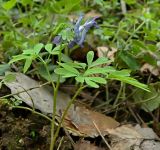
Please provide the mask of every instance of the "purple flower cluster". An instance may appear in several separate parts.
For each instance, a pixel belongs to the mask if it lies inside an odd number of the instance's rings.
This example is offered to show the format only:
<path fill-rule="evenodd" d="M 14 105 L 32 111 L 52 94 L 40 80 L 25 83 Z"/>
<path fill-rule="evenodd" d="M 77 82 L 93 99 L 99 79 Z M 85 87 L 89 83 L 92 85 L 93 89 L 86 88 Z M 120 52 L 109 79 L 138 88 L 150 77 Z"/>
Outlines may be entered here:
<path fill-rule="evenodd" d="M 81 25 L 83 17 L 85 16 L 81 15 L 77 21 L 74 27 L 74 37 L 73 41 L 70 42 L 68 46 L 70 48 L 72 48 L 77 44 L 82 47 L 83 47 L 83 43 L 86 37 L 86 35 L 88 31 L 91 27 L 95 27 L 97 28 L 98 26 L 95 20 L 97 19 L 97 17 L 91 18 L 93 19 L 89 19 L 82 25 Z M 55 37 L 53 41 L 56 45 L 59 45 L 61 43 L 62 39 L 63 38 L 59 35 Z"/>

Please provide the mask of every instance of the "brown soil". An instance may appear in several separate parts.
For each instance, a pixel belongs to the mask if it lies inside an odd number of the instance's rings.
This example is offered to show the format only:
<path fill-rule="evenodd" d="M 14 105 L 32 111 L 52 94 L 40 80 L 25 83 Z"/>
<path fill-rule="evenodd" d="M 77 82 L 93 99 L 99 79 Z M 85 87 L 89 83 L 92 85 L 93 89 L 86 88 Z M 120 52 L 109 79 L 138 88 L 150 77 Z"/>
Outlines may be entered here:
<path fill-rule="evenodd" d="M 49 149 L 50 135 L 50 126 L 48 121 L 42 118 L 27 111 L 23 110 L 11 110 L 7 105 L 0 102 L 0 150 L 45 150 Z"/>

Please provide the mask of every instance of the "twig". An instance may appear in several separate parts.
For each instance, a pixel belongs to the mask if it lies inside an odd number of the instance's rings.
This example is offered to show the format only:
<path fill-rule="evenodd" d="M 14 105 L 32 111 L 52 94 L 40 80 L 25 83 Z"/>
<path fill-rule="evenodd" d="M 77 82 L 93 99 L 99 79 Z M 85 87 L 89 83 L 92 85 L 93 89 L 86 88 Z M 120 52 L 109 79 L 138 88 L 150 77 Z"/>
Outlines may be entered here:
<path fill-rule="evenodd" d="M 0 97 L 0 99 L 2 99 L 12 96 L 17 95 L 24 92 L 32 90 L 37 88 L 41 88 L 43 86 L 50 84 L 50 82 L 47 82 L 38 86 L 33 87 L 26 90 L 23 90 L 19 92 L 12 94 L 10 94 Z"/>
<path fill-rule="evenodd" d="M 124 0 L 122 0 L 120 1 L 121 5 L 122 14 L 126 14 L 127 10 L 126 8 L 126 4 Z"/>
<path fill-rule="evenodd" d="M 32 107 L 35 112 L 35 107 L 33 99 L 26 89 L 21 86 L 20 86 L 29 96 L 31 100 L 32 104 Z"/>
<path fill-rule="evenodd" d="M 59 150 L 62 144 L 62 142 L 64 138 L 64 135 L 61 139 L 57 148 L 57 150 Z"/>
<path fill-rule="evenodd" d="M 101 137 L 102 138 L 109 149 L 109 150 L 113 150 L 112 149 L 109 144 L 105 139 L 98 127 L 94 121 L 93 122 L 94 125 Z"/>
<path fill-rule="evenodd" d="M 115 107 L 121 95 L 123 87 L 123 83 L 121 82 L 120 88 L 118 92 L 117 96 L 113 104 L 113 107 Z"/>
<path fill-rule="evenodd" d="M 69 133 L 67 129 L 63 126 L 63 128 L 65 132 L 65 133 L 70 141 L 72 146 L 74 147 L 75 143 Z"/>
<path fill-rule="evenodd" d="M 138 124 L 142 124 L 141 123 L 139 119 L 129 105 L 128 108 L 130 112 L 137 122 Z"/>
<path fill-rule="evenodd" d="M 125 45 L 124 49 L 125 51 L 128 46 L 127 42 L 128 44 L 129 42 L 132 38 L 138 31 L 139 30 L 140 30 L 145 23 L 145 21 L 143 21 L 131 34 L 125 43 Z"/>

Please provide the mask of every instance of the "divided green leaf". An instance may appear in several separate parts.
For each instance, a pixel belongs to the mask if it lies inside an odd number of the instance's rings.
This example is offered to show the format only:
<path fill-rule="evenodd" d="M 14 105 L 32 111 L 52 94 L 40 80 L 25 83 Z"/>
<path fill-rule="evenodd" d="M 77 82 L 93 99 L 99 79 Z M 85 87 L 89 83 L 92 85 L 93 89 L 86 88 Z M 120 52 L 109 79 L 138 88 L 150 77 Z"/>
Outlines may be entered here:
<path fill-rule="evenodd" d="M 13 8 L 16 4 L 16 0 L 10 0 L 2 4 L 2 7 L 7 10 L 9 10 Z"/>
<path fill-rule="evenodd" d="M 0 75 L 3 75 L 8 69 L 9 71 L 10 65 L 9 64 L 0 64 Z"/>
<path fill-rule="evenodd" d="M 57 63 L 64 68 L 64 69 L 77 75 L 79 74 L 79 71 L 73 67 L 65 63 Z"/>
<path fill-rule="evenodd" d="M 111 62 L 106 58 L 104 57 L 101 57 L 99 58 L 90 65 L 90 67 L 92 67 L 104 64 Z"/>
<path fill-rule="evenodd" d="M 108 78 L 111 79 L 119 80 L 119 81 L 130 84 L 134 86 L 142 89 L 149 92 L 150 91 L 147 85 L 146 85 L 142 83 L 141 83 L 135 79 L 131 77 L 119 75 L 119 74 L 112 73 L 108 75 Z"/>
<path fill-rule="evenodd" d="M 85 81 L 87 84 L 88 85 L 91 87 L 95 88 L 99 88 L 99 85 L 97 84 L 93 81 L 88 78 L 85 78 Z"/>
<path fill-rule="evenodd" d="M 160 95 L 159 90 L 160 92 L 160 82 L 155 83 L 149 85 L 150 92 L 147 92 L 141 89 L 137 89 L 133 96 L 135 103 L 137 103 L 142 106 L 140 107 L 147 112 L 151 111 L 149 112 L 151 112 L 156 109 L 159 108 L 160 104 Z"/>
<path fill-rule="evenodd" d="M 87 54 L 87 60 L 88 66 L 90 66 L 93 60 L 94 56 L 94 52 L 93 51 L 89 51 Z"/>
<path fill-rule="evenodd" d="M 51 54 L 52 49 L 53 45 L 50 43 L 45 45 L 45 49 Z"/>
<path fill-rule="evenodd" d="M 105 79 L 101 77 L 88 77 L 86 78 L 100 84 L 106 84 L 107 83 L 106 79 Z"/>
<path fill-rule="evenodd" d="M 54 71 L 55 73 L 61 75 L 66 78 L 69 77 L 74 77 L 78 75 L 74 73 L 69 71 L 64 68 L 56 68 Z"/>
<path fill-rule="evenodd" d="M 89 70 L 85 71 L 84 75 L 86 76 L 94 74 L 102 74 L 106 75 L 106 70 L 103 68 L 90 68 L 92 69 L 87 69 Z"/>
<path fill-rule="evenodd" d="M 28 70 L 32 63 L 32 59 L 31 58 L 27 58 L 29 59 L 26 59 L 25 64 L 23 70 L 23 71 L 25 74 L 27 70 Z"/>
<path fill-rule="evenodd" d="M 78 76 L 75 78 L 77 82 L 84 83 L 85 77 L 81 76 Z"/>
<path fill-rule="evenodd" d="M 43 48 L 44 44 L 40 43 L 39 43 L 35 45 L 33 49 L 35 53 L 35 54 L 39 54 L 40 50 Z"/>

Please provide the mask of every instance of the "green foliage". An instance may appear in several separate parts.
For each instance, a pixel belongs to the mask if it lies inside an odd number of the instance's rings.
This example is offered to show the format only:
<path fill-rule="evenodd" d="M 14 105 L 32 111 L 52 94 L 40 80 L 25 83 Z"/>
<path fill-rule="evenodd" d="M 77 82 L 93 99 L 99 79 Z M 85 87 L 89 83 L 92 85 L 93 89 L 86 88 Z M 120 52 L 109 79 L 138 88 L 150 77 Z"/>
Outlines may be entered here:
<path fill-rule="evenodd" d="M 68 13 L 75 8 L 76 8 L 76 9 L 80 7 L 81 0 L 62 0 L 58 1 L 54 1 L 52 4 L 52 9 L 57 13 L 61 13 L 59 14 L 64 13 Z"/>
<path fill-rule="evenodd" d="M 0 82 L 0 90 L 1 88 L 3 83 L 11 82 L 15 80 L 16 79 L 15 75 L 11 74 L 6 74 L 2 80 Z"/>
<path fill-rule="evenodd" d="M 10 65 L 8 64 L 0 64 L 0 75 L 4 75 L 4 74 L 8 69 L 9 71 Z"/>
<path fill-rule="evenodd" d="M 45 66 L 43 64 L 37 67 L 37 72 L 40 76 L 46 80 L 52 82 L 50 81 L 56 82 L 58 79 L 58 75 L 54 73 L 54 69 L 56 68 L 56 65 L 54 65 L 48 64 L 47 66 L 50 73 L 50 77 L 48 74 Z M 65 79 L 61 77 L 60 79 L 60 83 L 61 81 L 62 83 L 66 80 Z"/>
<path fill-rule="evenodd" d="M 121 6 L 121 1 L 112 0 L 114 1 L 95 0 L 91 1 L 71 0 L 56 0 L 52 1 L 28 0 L 0 0 L 0 34 L 2 35 L 0 39 L 0 52 L 4 52 L 5 61 L 1 62 L 0 67 L 0 75 L 4 75 L 5 72 L 11 68 L 7 63 L 15 63 L 15 67 L 20 71 L 30 74 L 36 74 L 41 77 L 52 83 L 54 91 L 54 103 L 56 103 L 56 95 L 58 91 L 59 84 L 68 81 L 73 83 L 73 78 L 80 87 L 86 85 L 93 88 L 99 88 L 99 86 L 108 84 L 108 80 L 113 82 L 116 80 L 129 84 L 135 87 L 137 91 L 134 95 L 135 103 L 141 103 L 141 108 L 147 111 L 152 111 L 159 107 L 159 83 L 151 84 L 148 86 L 136 80 L 135 73 L 139 75 L 139 72 L 143 64 L 148 63 L 155 68 L 159 68 L 160 54 L 160 12 L 159 10 L 160 6 L 159 1 L 155 0 L 150 1 L 128 0 L 124 0 L 124 4 L 126 5 L 126 13 L 123 12 Z M 99 27 L 94 31 L 94 35 L 88 32 L 89 35 L 85 42 L 91 43 L 92 48 L 103 45 L 109 47 L 108 54 L 112 51 L 112 47 L 116 48 L 117 52 L 114 56 L 114 62 L 106 57 L 101 57 L 94 60 L 95 56 L 93 51 L 88 51 L 86 58 L 87 63 L 74 61 L 69 56 L 70 52 L 75 50 L 68 48 L 68 43 L 74 40 L 74 23 L 75 19 L 74 15 L 78 16 L 80 12 L 87 13 L 92 10 L 96 10 L 87 16 L 96 14 L 101 17 L 97 20 Z M 8 74 L 0 81 L 0 86 L 5 82 L 10 82 L 16 78 Z M 61 36 L 63 40 L 60 45 L 56 45 L 52 44 L 54 37 L 58 35 Z M 121 92 L 125 92 L 125 88 L 120 89 L 117 97 L 121 96 Z M 18 100 L 13 100 L 14 105 L 19 105 Z M 56 111 L 55 107 L 52 112 Z M 81 29 L 82 25 L 78 28 Z M 115 101 L 116 104 L 118 97 Z M 83 48 L 85 49 L 85 44 Z"/>
<path fill-rule="evenodd" d="M 65 78 L 74 77 L 76 81 L 82 84 L 85 82 L 88 86 L 96 88 L 100 87 L 99 86 L 98 84 L 105 84 L 107 83 L 107 79 L 112 79 L 127 83 L 144 90 L 149 91 L 148 86 L 139 82 L 135 79 L 131 77 L 130 76 L 130 71 L 128 70 L 117 71 L 113 68 L 105 66 L 105 67 L 100 66 L 100 65 L 108 63 L 109 61 L 107 58 L 103 57 L 96 59 L 98 60 L 93 61 L 94 56 L 94 52 L 93 51 L 89 51 L 87 54 L 87 64 L 80 64 L 76 62 L 68 63 L 57 63 L 62 67 L 60 68 L 55 69 L 55 73 L 60 75 Z M 98 75 L 98 77 L 93 77 L 96 75 Z"/>
<path fill-rule="evenodd" d="M 103 17 L 109 18 L 103 22 L 100 29 L 95 30 L 94 34 L 100 37 L 102 45 L 108 43 L 106 44 L 118 49 L 118 54 L 116 58 L 116 63 L 119 68 L 126 68 L 130 69 L 134 71 L 139 70 L 141 66 L 145 62 L 157 67 L 157 61 L 160 57 L 158 50 L 159 49 L 156 45 L 160 38 L 159 28 L 160 26 L 159 21 L 160 17 L 158 9 L 160 5 L 157 0 L 151 1 L 145 1 L 141 3 L 137 0 L 124 0 L 127 9 L 126 12 L 122 18 L 118 17 L 118 15 L 115 15 L 115 10 L 117 13 L 117 10 L 122 11 L 120 7 L 122 5 L 116 1 L 109 2 L 105 1 L 105 2 L 95 0 L 95 5 L 99 5 L 98 6 Z M 153 57 L 156 56 L 156 60 L 155 57 Z"/>
<path fill-rule="evenodd" d="M 12 9 L 15 5 L 16 4 L 16 0 L 10 0 L 2 4 L 2 7 L 7 10 L 8 10 Z"/>
<path fill-rule="evenodd" d="M 23 65 L 23 72 L 25 73 L 33 68 L 33 70 L 48 81 L 54 80 L 54 82 L 58 79 L 58 75 L 62 75 L 61 81 L 64 82 L 69 77 L 74 77 L 77 82 L 84 83 L 93 87 L 99 87 L 96 85 L 102 84 L 101 80 L 105 85 L 104 79 L 107 80 L 112 79 L 127 83 L 143 89 L 148 90 L 146 85 L 140 83 L 135 79 L 131 77 L 129 72 L 124 74 L 124 68 L 129 70 L 132 72 L 138 72 L 143 63 L 148 63 L 156 67 L 160 58 L 158 41 L 160 38 L 160 34 L 159 30 L 160 26 L 159 17 L 159 5 L 157 1 L 147 2 L 140 2 L 143 4 L 139 4 L 137 0 L 126 0 L 124 1 L 128 7 L 127 13 L 120 17 L 117 12 L 121 12 L 120 1 L 107 1 L 97 0 L 85 2 L 78 0 L 71 0 L 49 1 L 39 2 L 28 0 L 17 1 L 13 0 L 6 1 L 2 1 L 2 5 L 0 7 L 0 14 L 3 36 L 2 47 L 5 51 L 5 55 L 10 62 L 8 63 L 22 62 L 17 64 L 21 71 L 21 65 Z M 107 45 L 110 47 L 115 47 L 118 51 L 115 58 L 115 63 L 112 62 L 112 66 L 100 66 L 107 63 L 111 63 L 111 61 L 104 57 L 98 59 L 93 61 L 94 56 L 93 52 L 89 52 L 86 58 L 88 63 L 78 62 L 73 62 L 70 58 L 67 52 L 67 44 L 74 39 L 73 26 L 68 20 L 68 14 L 74 11 L 79 11 L 80 9 L 86 12 L 95 9 L 102 15 L 101 18 L 105 18 L 102 23 L 99 24 L 100 28 L 96 29 L 91 37 L 96 40 L 97 38 L 99 45 Z M 56 35 L 61 35 L 64 42 L 60 45 L 56 46 L 50 43 Z M 0 74 L 10 68 L 2 65 Z M 59 57 L 61 62 L 57 63 L 55 59 L 55 55 Z M 47 66 L 51 76 L 49 76 L 46 66 Z M 62 53 L 65 48 L 65 54 Z M 22 11 L 21 5 L 24 7 Z M 44 45 L 41 43 L 48 43 Z M 129 11 L 133 9 L 135 11 Z M 62 15 L 57 15 L 58 14 L 64 14 Z"/>
<path fill-rule="evenodd" d="M 52 49 L 53 45 L 50 43 L 45 45 L 45 49 L 47 52 L 51 54 L 52 53 Z"/>
<path fill-rule="evenodd" d="M 119 57 L 122 61 L 123 59 L 123 62 L 125 62 L 129 68 L 133 70 L 134 71 L 139 69 L 140 67 L 136 60 L 132 54 L 129 54 L 129 52 L 123 51 L 121 51 L 119 55 Z"/>
<path fill-rule="evenodd" d="M 0 104 L 4 105 L 7 104 L 7 106 L 14 107 L 12 106 L 17 106 L 23 103 L 22 102 L 22 101 L 18 99 L 12 98 L 8 99 L 0 99 Z"/>
<path fill-rule="evenodd" d="M 139 82 L 135 79 L 131 77 L 128 76 L 130 76 L 129 72 L 131 72 L 127 70 L 124 70 L 120 71 L 114 71 L 109 74 L 108 77 L 110 79 L 118 80 L 122 82 L 130 84 L 134 86 L 142 89 L 148 92 L 150 91 L 147 85 L 143 84 Z"/>
<path fill-rule="evenodd" d="M 150 110 L 150 112 L 158 108 L 159 108 L 160 104 L 160 84 L 158 81 L 157 83 L 151 84 L 149 86 L 150 92 L 147 92 L 143 90 L 139 89 L 138 88 L 133 96 L 135 103 L 137 103 L 141 105 L 141 108 L 147 112 L 149 112 Z"/>
<path fill-rule="evenodd" d="M 24 73 L 27 72 L 27 71 L 31 65 L 33 60 L 38 59 L 36 58 L 41 58 L 39 55 L 40 52 L 44 45 L 41 43 L 36 44 L 33 48 L 34 49 L 28 49 L 24 50 L 22 54 L 15 56 L 13 56 L 13 59 L 9 62 L 10 64 L 14 62 L 19 61 L 24 59 L 25 61 L 24 68 L 23 66 L 23 71 Z"/>
<path fill-rule="evenodd" d="M 11 82 L 15 80 L 16 79 L 15 75 L 11 74 L 7 74 L 7 76 L 6 74 L 3 80 L 5 82 Z"/>
<path fill-rule="evenodd" d="M 72 31 L 70 30 L 72 29 L 70 29 L 66 28 L 68 29 L 64 29 L 58 34 L 61 35 L 62 39 L 66 41 L 70 41 L 73 40 L 74 35 Z"/>
<path fill-rule="evenodd" d="M 98 59 L 95 61 L 93 61 L 94 56 L 94 52 L 93 51 L 89 51 L 87 54 L 87 64 L 83 63 L 72 62 L 68 63 L 57 63 L 62 67 L 60 68 L 55 69 L 55 73 L 60 75 L 65 78 L 74 77 L 76 81 L 82 84 L 85 82 L 88 86 L 96 88 L 100 87 L 99 86 L 98 84 L 105 84 L 107 83 L 105 77 L 92 77 L 92 75 L 99 74 L 106 74 L 106 72 L 104 68 L 100 68 L 102 67 L 97 65 L 108 63 L 106 62 L 110 62 L 109 61 L 108 59 L 103 57 Z"/>

